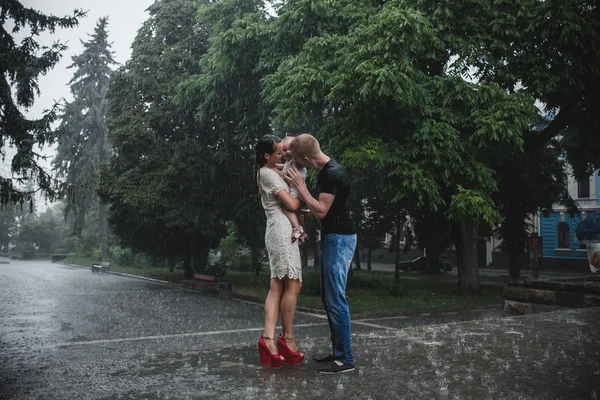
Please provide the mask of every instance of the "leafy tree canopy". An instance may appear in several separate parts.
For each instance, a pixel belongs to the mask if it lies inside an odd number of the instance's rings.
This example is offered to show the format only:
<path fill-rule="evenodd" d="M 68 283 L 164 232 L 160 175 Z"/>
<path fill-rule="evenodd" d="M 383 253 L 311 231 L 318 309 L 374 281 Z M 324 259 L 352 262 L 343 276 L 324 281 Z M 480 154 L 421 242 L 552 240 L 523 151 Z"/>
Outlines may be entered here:
<path fill-rule="evenodd" d="M 41 46 L 36 39 L 44 31 L 52 33 L 59 28 L 70 28 L 76 26 L 85 13 L 76 9 L 71 16 L 63 17 L 48 15 L 27 7 L 17 0 L 7 0 L 0 2 L 0 81 L 0 155 L 4 162 L 6 154 L 6 145 L 13 146 L 17 152 L 11 162 L 11 176 L 0 176 L 0 206 L 12 202 L 32 201 L 32 195 L 35 191 L 25 191 L 20 186 L 27 182 L 34 182 L 48 199 L 55 199 L 60 193 L 61 185 L 50 176 L 38 163 L 40 155 L 35 152 L 35 145 L 43 146 L 53 142 L 54 138 L 51 125 L 57 118 L 57 104 L 38 119 L 30 119 L 23 114 L 33 105 L 35 98 L 39 94 L 38 79 L 41 74 L 45 74 L 57 64 L 63 51 L 67 48 L 65 44 L 57 42 L 48 47 Z M 26 34 L 18 44 L 14 36 L 22 31 Z M 12 30 L 7 30 L 12 25 Z"/>

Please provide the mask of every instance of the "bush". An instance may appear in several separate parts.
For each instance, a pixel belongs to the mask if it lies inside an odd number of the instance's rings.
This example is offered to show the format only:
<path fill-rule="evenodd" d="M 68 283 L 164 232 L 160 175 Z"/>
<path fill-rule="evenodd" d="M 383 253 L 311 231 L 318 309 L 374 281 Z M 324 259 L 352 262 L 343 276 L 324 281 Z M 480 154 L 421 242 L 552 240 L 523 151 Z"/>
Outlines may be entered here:
<path fill-rule="evenodd" d="M 390 295 L 393 297 L 402 297 L 404 294 L 404 290 L 401 284 L 395 284 L 390 291 Z"/>
<path fill-rule="evenodd" d="M 222 261 L 218 261 L 216 264 L 212 265 L 208 265 L 206 269 L 206 274 L 218 277 L 223 277 L 226 275 L 227 271 L 227 267 L 226 263 Z"/>
<path fill-rule="evenodd" d="M 72 255 L 68 254 L 52 254 L 51 259 L 52 262 L 56 262 L 61 261 Z"/>
<path fill-rule="evenodd" d="M 135 255 L 129 248 L 124 248 L 117 246 L 111 247 L 111 261 L 114 265 L 124 267 L 134 267 Z"/>
<path fill-rule="evenodd" d="M 348 287 L 358 289 L 375 289 L 375 290 L 384 288 L 390 284 L 377 278 L 369 277 L 356 277 L 356 276 L 348 280 Z"/>
<path fill-rule="evenodd" d="M 143 269 L 143 268 L 147 268 L 152 266 L 152 261 L 150 257 L 147 254 L 143 253 L 136 253 L 134 257 L 133 267 Z"/>
<path fill-rule="evenodd" d="M 304 273 L 303 276 L 302 294 L 317 296 L 320 296 L 320 278 L 318 273 Z"/>

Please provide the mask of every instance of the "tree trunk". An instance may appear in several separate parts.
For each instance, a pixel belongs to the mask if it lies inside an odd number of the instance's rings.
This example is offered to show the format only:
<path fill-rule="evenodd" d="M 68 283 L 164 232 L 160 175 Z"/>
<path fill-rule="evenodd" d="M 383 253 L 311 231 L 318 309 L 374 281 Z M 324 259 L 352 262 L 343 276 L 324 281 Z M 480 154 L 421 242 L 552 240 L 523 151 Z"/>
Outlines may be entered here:
<path fill-rule="evenodd" d="M 367 256 L 367 270 L 371 271 L 372 269 L 372 250 L 369 246 Z"/>
<path fill-rule="evenodd" d="M 400 280 L 400 266 L 401 256 L 400 235 L 396 233 L 395 237 L 395 241 L 394 245 L 395 249 L 395 270 L 394 281 L 397 285 L 398 284 Z M 398 228 L 397 232 L 401 231 Z"/>
<path fill-rule="evenodd" d="M 435 274 L 439 273 L 440 266 L 439 259 L 441 252 L 441 250 L 435 247 L 428 247 L 426 253 L 427 264 L 426 273 L 431 274 Z"/>
<path fill-rule="evenodd" d="M 521 254 L 520 247 L 520 240 L 517 238 L 510 238 L 508 244 L 510 256 L 509 267 L 510 278 L 515 280 L 520 278 L 520 269 L 521 271 L 520 258 Z"/>
<path fill-rule="evenodd" d="M 108 232 L 108 224 L 106 212 L 106 206 L 99 200 L 99 218 L 100 232 L 101 252 L 102 262 L 109 262 L 109 255 Z"/>
<path fill-rule="evenodd" d="M 189 243 L 187 243 L 184 247 L 183 261 L 184 269 L 184 276 L 187 278 L 192 278 L 194 273 L 192 268 L 191 257 L 191 251 Z"/>
<path fill-rule="evenodd" d="M 193 267 L 194 272 L 207 272 L 209 250 L 208 246 L 203 244 L 207 242 L 204 238 L 200 237 L 193 240 L 193 243 L 191 243 L 191 248 Z"/>
<path fill-rule="evenodd" d="M 457 256 L 458 286 L 458 292 L 461 294 L 481 294 L 478 263 L 477 262 L 477 238 L 479 226 L 478 222 L 469 217 L 466 217 L 457 222 L 458 233 L 455 235 L 457 243 L 455 243 Z"/>
<path fill-rule="evenodd" d="M 521 266 L 520 263 L 520 258 L 522 246 L 522 228 L 525 218 L 521 212 L 518 198 L 519 194 L 513 191 L 510 198 L 507 220 L 507 235 L 506 239 L 510 255 L 509 266 L 510 277 L 513 279 L 519 279 Z"/>
<path fill-rule="evenodd" d="M 358 246 L 355 248 L 354 259 L 355 263 L 355 267 L 357 270 L 361 270 L 361 265 L 360 254 Z"/>

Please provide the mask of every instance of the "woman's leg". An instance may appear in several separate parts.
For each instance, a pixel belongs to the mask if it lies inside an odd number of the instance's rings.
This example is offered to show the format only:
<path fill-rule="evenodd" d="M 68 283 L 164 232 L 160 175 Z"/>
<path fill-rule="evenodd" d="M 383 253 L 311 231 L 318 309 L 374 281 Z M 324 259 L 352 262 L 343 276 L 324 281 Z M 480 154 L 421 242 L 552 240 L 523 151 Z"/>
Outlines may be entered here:
<path fill-rule="evenodd" d="M 287 276 L 283 278 L 285 287 L 281 301 L 281 313 L 283 336 L 287 338 L 293 338 L 293 321 L 295 313 L 297 301 L 302 285 L 300 281 L 296 279 L 289 279 Z M 296 345 L 294 341 L 291 341 L 287 343 L 291 350 L 297 351 Z"/>
<path fill-rule="evenodd" d="M 284 283 L 281 279 L 273 278 L 270 281 L 270 290 L 267 296 L 264 307 L 265 311 L 265 327 L 263 335 L 267 337 L 275 338 L 275 331 L 284 288 Z M 277 353 L 277 349 L 274 340 L 267 340 L 266 343 L 272 353 Z"/>

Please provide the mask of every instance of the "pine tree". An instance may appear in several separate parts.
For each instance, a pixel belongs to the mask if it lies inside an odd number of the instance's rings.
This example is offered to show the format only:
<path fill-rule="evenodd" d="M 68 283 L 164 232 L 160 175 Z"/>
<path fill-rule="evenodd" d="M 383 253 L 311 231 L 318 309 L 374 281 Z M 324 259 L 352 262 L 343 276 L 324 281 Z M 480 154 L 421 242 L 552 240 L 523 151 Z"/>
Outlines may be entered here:
<path fill-rule="evenodd" d="M 19 0 L 2 0 L 0 4 L 0 78 L 0 158 L 4 159 L 6 155 L 4 147 L 7 143 L 15 147 L 16 153 L 11 162 L 11 176 L 0 175 L 0 206 L 12 202 L 32 201 L 33 192 L 20 188 L 21 184 L 32 181 L 36 183 L 46 198 L 51 200 L 59 196 L 60 186 L 37 162 L 38 155 L 34 153 L 34 145 L 44 145 L 53 142 L 52 122 L 57 118 L 57 105 L 38 119 L 29 119 L 23 115 L 23 111 L 31 108 L 39 91 L 37 82 L 40 74 L 45 74 L 57 64 L 61 57 L 61 53 L 68 47 L 58 41 L 49 47 L 42 47 L 36 39 L 43 31 L 53 32 L 58 28 L 70 28 L 76 26 L 85 13 L 76 9 L 70 17 L 59 17 L 44 14 L 31 8 L 24 7 Z M 18 45 L 13 35 L 27 29 L 30 33 Z M 7 31 L 7 26 L 14 24 L 11 32 Z"/>
<path fill-rule="evenodd" d="M 111 65 L 115 64 L 107 34 L 107 17 L 100 18 L 89 41 L 83 42 L 84 50 L 81 54 L 72 57 L 73 63 L 69 68 L 77 68 L 69 84 L 74 100 L 67 103 L 63 109 L 59 130 L 57 155 L 53 162 L 54 168 L 60 176 L 64 176 L 70 188 L 67 193 L 68 201 L 65 213 L 73 212 L 76 233 L 81 232 L 87 214 L 94 202 L 98 202 L 102 260 L 108 261 L 108 232 L 105 206 L 99 199 L 97 192 L 101 167 L 108 162 L 110 152 L 107 140 L 105 121 L 108 108 L 107 93 L 111 71 Z"/>

